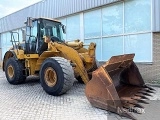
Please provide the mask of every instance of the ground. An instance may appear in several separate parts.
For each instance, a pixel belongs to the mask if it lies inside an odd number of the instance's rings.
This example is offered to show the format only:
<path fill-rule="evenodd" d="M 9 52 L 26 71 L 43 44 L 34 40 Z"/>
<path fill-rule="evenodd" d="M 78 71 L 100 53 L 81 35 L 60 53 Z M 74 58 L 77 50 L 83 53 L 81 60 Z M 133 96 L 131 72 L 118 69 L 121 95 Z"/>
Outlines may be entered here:
<path fill-rule="evenodd" d="M 0 71 L 0 120 L 73 120 L 77 119 L 86 120 L 119 120 L 124 119 L 122 120 L 127 120 L 127 118 L 123 118 L 116 114 L 107 111 L 92 107 L 85 96 L 84 90 L 85 86 L 84 84 L 81 84 L 77 82 L 74 83 L 74 85 L 71 90 L 67 92 L 67 94 L 60 96 L 57 97 L 51 96 L 44 92 L 43 88 L 42 88 L 38 79 L 34 77 L 30 77 L 25 84 L 17 85 L 10 85 L 7 81 L 4 74 L 1 69 Z M 160 88 L 156 87 L 154 87 L 156 90 L 155 94 L 152 95 L 154 96 L 149 98 L 152 99 L 148 102 L 151 104 L 147 104 L 143 105 L 145 106 L 144 112 L 146 113 L 140 114 L 132 114 L 138 119 L 143 120 L 159 120 L 160 116 L 159 112 L 160 110 Z"/>

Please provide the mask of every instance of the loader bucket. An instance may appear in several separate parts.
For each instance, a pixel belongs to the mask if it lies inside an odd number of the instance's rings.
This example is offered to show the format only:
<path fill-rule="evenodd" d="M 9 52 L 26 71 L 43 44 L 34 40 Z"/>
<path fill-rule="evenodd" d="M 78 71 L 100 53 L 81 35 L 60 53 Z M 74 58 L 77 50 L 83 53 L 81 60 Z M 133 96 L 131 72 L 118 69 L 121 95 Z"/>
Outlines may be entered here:
<path fill-rule="evenodd" d="M 124 54 L 126 55 L 115 56 L 111 57 L 109 61 L 107 61 L 107 62 L 92 73 L 92 78 L 87 84 L 85 89 L 85 93 L 91 105 L 96 107 L 114 112 L 122 116 L 124 116 L 133 119 L 137 119 L 130 113 L 130 109 L 133 112 L 139 112 L 134 108 L 143 108 L 143 107 L 139 102 L 143 103 L 147 103 L 145 99 L 147 99 L 146 95 L 147 96 L 151 96 L 151 94 L 149 94 L 154 92 L 154 89 L 149 87 L 145 85 L 144 81 L 135 63 L 133 62 L 134 54 Z"/>

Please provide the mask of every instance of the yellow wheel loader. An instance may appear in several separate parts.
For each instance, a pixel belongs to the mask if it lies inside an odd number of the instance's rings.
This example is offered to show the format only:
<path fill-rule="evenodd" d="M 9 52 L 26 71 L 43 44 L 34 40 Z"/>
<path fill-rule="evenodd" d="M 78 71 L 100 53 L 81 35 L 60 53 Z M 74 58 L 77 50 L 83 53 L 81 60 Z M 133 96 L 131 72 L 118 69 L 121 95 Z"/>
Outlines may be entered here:
<path fill-rule="evenodd" d="M 143 107 L 136 102 L 142 102 L 147 103 L 141 98 L 148 99 L 145 95 L 149 95 L 154 91 L 151 87 L 146 86 L 140 74 L 138 69 L 133 61 L 134 54 L 129 54 L 117 56 L 114 56 L 108 61 L 103 65 L 98 68 L 96 62 L 95 54 L 96 44 L 91 42 L 87 49 L 85 48 L 83 42 L 76 40 L 72 42 L 65 42 L 63 39 L 62 33 L 65 33 L 65 26 L 60 22 L 52 19 L 44 18 L 33 18 L 35 19 L 29 17 L 25 23 L 26 25 L 25 35 L 23 35 L 24 42 L 20 43 L 14 36 L 16 33 L 11 31 L 11 41 L 13 46 L 10 50 L 5 53 L 3 61 L 3 70 L 9 83 L 14 85 L 24 83 L 27 76 L 36 75 L 40 77 L 41 85 L 46 92 L 51 95 L 57 96 L 65 93 L 72 87 L 75 77 L 80 81 L 83 81 L 86 85 L 85 93 L 89 101 L 93 106 L 111 111 L 123 116 L 125 116 L 133 119 L 134 117 L 129 113 L 123 110 L 128 109 L 131 107 Z"/>

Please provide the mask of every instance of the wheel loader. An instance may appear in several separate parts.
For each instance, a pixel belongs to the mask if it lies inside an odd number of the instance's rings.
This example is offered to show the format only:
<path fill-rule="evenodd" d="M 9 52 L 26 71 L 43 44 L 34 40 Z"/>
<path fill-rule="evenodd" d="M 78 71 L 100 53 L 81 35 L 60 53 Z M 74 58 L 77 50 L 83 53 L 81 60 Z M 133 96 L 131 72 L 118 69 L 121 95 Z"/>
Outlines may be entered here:
<path fill-rule="evenodd" d="M 26 30 L 23 30 L 23 41 L 21 44 L 19 41 L 19 37 L 15 38 L 15 34 L 20 35 L 15 32 L 11 32 L 11 36 L 12 48 L 5 53 L 3 61 L 3 70 L 9 83 L 15 85 L 20 84 L 25 82 L 27 76 L 34 75 L 39 76 L 41 85 L 46 93 L 56 96 L 61 95 L 67 92 L 72 86 L 75 78 L 82 82 L 86 83 L 85 93 L 89 101 L 92 105 L 96 107 L 114 112 L 122 116 L 125 116 L 132 119 L 136 119 L 131 114 L 124 111 L 131 108 L 140 107 L 144 107 L 137 103 L 139 102 L 148 103 L 143 99 L 147 99 L 146 95 L 149 95 L 155 90 L 145 84 L 139 71 L 135 63 L 133 62 L 134 54 L 128 54 L 116 56 L 111 57 L 104 65 L 98 67 L 96 63 L 95 52 L 96 44 L 91 42 L 86 50 L 85 44 L 79 40 L 77 40 L 70 42 L 65 42 L 62 35 L 66 31 L 66 27 L 59 21 L 47 18 L 32 18 L 28 17 L 26 23 Z"/>

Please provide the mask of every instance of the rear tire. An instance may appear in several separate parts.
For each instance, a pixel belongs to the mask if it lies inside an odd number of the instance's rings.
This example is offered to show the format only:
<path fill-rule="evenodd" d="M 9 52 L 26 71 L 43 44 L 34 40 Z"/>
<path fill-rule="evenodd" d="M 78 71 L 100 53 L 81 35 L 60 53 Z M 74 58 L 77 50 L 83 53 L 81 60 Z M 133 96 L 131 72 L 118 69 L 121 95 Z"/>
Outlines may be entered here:
<path fill-rule="evenodd" d="M 5 74 L 8 82 L 11 84 L 15 85 L 20 84 L 25 82 L 26 78 L 26 77 L 23 73 L 24 66 L 23 65 L 21 62 L 12 57 L 8 59 L 5 65 Z"/>
<path fill-rule="evenodd" d="M 40 73 L 40 77 L 41 85 L 45 91 L 47 93 L 51 95 L 57 96 L 65 93 L 73 86 L 74 78 L 74 73 L 69 61 L 63 58 L 59 57 L 50 57 L 52 58 L 47 58 L 43 63 L 41 67 Z"/>

